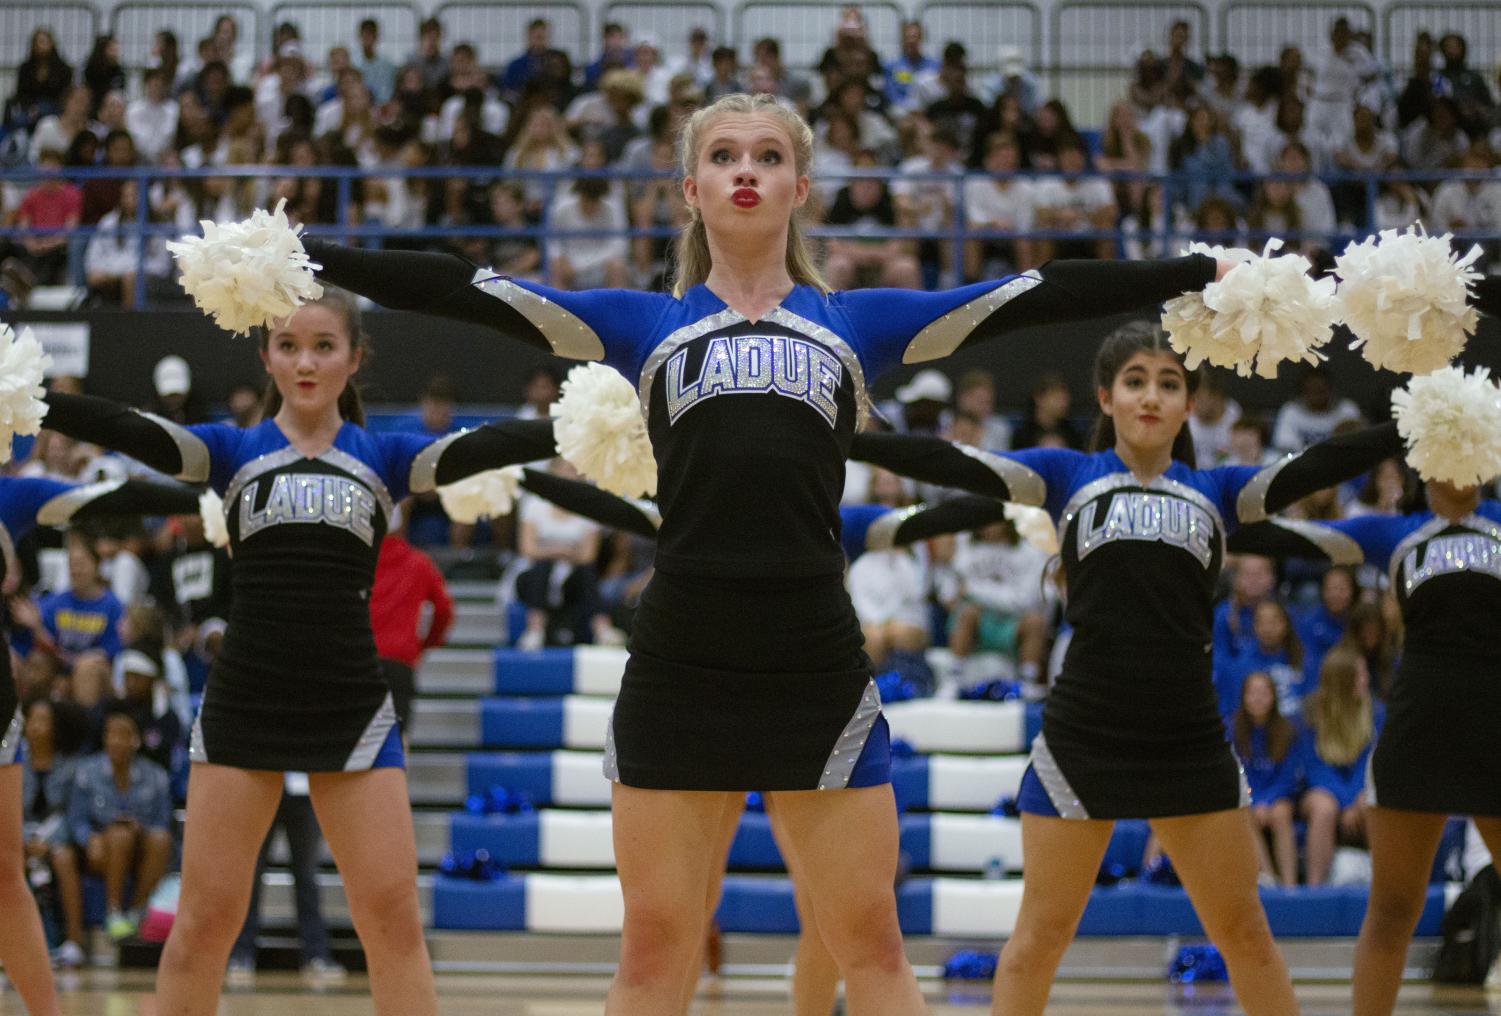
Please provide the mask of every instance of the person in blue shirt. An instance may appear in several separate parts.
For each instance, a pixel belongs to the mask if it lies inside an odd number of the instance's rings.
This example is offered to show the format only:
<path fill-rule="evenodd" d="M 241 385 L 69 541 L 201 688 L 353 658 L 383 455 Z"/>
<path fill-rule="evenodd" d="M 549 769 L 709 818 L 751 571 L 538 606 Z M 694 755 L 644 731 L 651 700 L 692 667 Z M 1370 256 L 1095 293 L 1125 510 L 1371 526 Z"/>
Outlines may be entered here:
<path fill-rule="evenodd" d="M 15 678 L 11 670 L 12 656 L 8 649 L 0 653 L 0 914 L 0 960 L 30 1013 L 58 1016 L 59 1011 L 43 929 L 27 883 L 23 850 L 23 815 L 32 810 L 31 800 L 23 808 L 23 784 L 28 783 L 20 759 L 24 725 Z M 7 595 L 17 592 L 23 575 L 15 546 L 38 523 L 57 526 L 114 512 L 130 514 L 173 514 L 197 511 L 197 493 L 185 487 L 134 480 L 75 485 L 47 479 L 0 476 L 0 589 Z M 33 775 L 31 791 L 35 796 L 37 779 Z M 12 603 L 30 603 L 19 596 Z"/>
<path fill-rule="evenodd" d="M 1327 651 L 1344 638 L 1351 611 L 1355 605 L 1359 591 L 1354 570 L 1348 567 L 1336 566 L 1327 570 L 1320 581 L 1319 603 L 1301 612 L 1295 620 L 1295 629 L 1304 651 L 1303 665 L 1305 694 L 1317 688 L 1322 658 Z"/>
<path fill-rule="evenodd" d="M 1057 262 L 1034 272 L 941 292 L 898 290 L 830 292 L 811 261 L 796 214 L 809 197 L 812 132 L 771 96 L 730 95 L 695 113 L 682 130 L 683 191 L 690 219 L 680 236 L 674 294 L 605 290 L 566 292 L 500 276 L 453 255 L 356 250 L 312 239 L 305 245 L 322 278 L 391 306 L 475 322 L 562 357 L 604 361 L 636 386 L 658 468 L 657 503 L 662 515 L 653 579 L 644 592 L 606 746 L 618 869 L 626 898 L 621 960 L 607 1003 L 608 1012 L 672 1012 L 704 939 L 704 901 L 716 872 L 712 846 L 726 804 L 750 789 L 772 794 L 803 867 L 821 931 L 844 971 L 852 1010 L 871 1014 L 923 1012 L 921 996 L 902 949 L 893 886 L 898 857 L 897 815 L 889 780 L 889 736 L 844 577 L 838 514 L 846 452 L 870 403 L 866 385 L 899 363 L 931 361 L 1035 323 L 1103 316 L 1200 289 L 1231 266 L 1199 254 L 1165 261 Z"/>
<path fill-rule="evenodd" d="M 1222 713 L 1227 716 L 1239 706 L 1242 686 L 1249 675 L 1259 672 L 1268 675 L 1276 687 L 1279 709 L 1284 716 L 1299 716 L 1304 689 L 1301 645 L 1293 628 L 1286 608 L 1276 599 L 1267 599 L 1258 604 L 1253 614 L 1254 641 L 1222 668 L 1216 659 L 1215 673 Z"/>
<path fill-rule="evenodd" d="M 916 89 L 922 76 L 936 74 L 940 65 L 937 60 L 923 53 L 924 30 L 920 20 L 903 21 L 901 32 L 901 48 L 899 56 L 888 62 L 884 70 L 885 85 L 884 90 L 886 103 L 895 110 L 905 110 L 917 104 Z"/>
<path fill-rule="evenodd" d="M 1091 453 L 1045 448 L 995 453 L 922 437 L 868 434 L 855 438 L 851 456 L 917 479 L 1044 507 L 1058 523 L 1073 637 L 1049 698 L 1018 796 L 1026 858 L 1024 895 L 1016 927 L 997 965 L 995 1011 L 1041 1014 L 1058 964 L 1085 907 L 1116 818 L 1147 818 L 1172 860 L 1208 933 L 1223 950 L 1238 999 L 1251 1016 L 1297 1012 L 1287 969 L 1271 935 L 1257 893 L 1258 862 L 1244 808 L 1250 804 L 1249 788 L 1227 738 L 1211 676 L 1211 605 L 1228 534 L 1391 455 L 1401 446 L 1394 424 L 1341 436 L 1268 466 L 1195 467 L 1188 420 L 1195 378 L 1155 324 L 1137 321 L 1113 332 L 1096 355 L 1094 381 L 1101 414 Z"/>
<path fill-rule="evenodd" d="M 1275 592 L 1277 577 L 1274 562 L 1269 558 L 1257 555 L 1236 555 L 1227 565 L 1231 581 L 1229 595 L 1215 605 L 1212 623 L 1213 669 L 1216 686 L 1222 690 L 1222 705 L 1227 713 L 1233 708 L 1239 692 L 1239 680 L 1230 673 L 1237 658 L 1254 643 L 1254 612 L 1257 605 Z"/>
<path fill-rule="evenodd" d="M 418 909 L 415 842 L 395 708 L 378 666 L 368 602 L 380 543 L 398 499 L 488 469 L 548 456 L 553 450 L 552 421 L 508 421 L 442 437 L 366 431 L 354 378 L 366 349 L 358 311 L 348 295 L 329 290 L 260 336 L 260 354 L 270 378 L 263 421 L 247 429 L 225 424 L 180 425 L 94 397 L 49 392 L 45 427 L 127 453 L 155 469 L 194 482 L 207 482 L 221 494 L 234 564 L 229 618 L 190 740 L 190 775 L 179 909 L 158 970 L 158 999 L 165 1012 L 212 1012 L 217 1002 L 229 954 L 246 911 L 258 851 L 281 799 L 284 771 L 310 772 L 311 796 L 344 879 L 352 917 L 370 963 L 376 1011 L 433 1016 L 437 1002 Z"/>
<path fill-rule="evenodd" d="M 1359 936 L 1354 971 L 1354 1010 L 1357 1016 L 1388 1016 L 1393 1011 L 1412 935 L 1421 913 L 1435 854 L 1449 815 L 1469 815 L 1494 856 L 1501 857 L 1501 693 L 1494 629 L 1501 612 L 1501 502 L 1483 497 L 1481 487 L 1430 481 L 1426 486 L 1427 509 L 1400 516 L 1368 516 L 1308 525 L 1275 520 L 1244 534 L 1262 552 L 1301 555 L 1347 565 L 1371 564 L 1386 570 L 1402 616 L 1405 646 L 1386 696 L 1386 720 L 1370 760 L 1365 819 L 1372 857 L 1371 901 Z M 1493 312 L 1501 310 L 1501 286 L 1491 286 Z"/>
<path fill-rule="evenodd" d="M 1265 672 L 1252 670 L 1243 681 L 1238 704 L 1230 718 L 1229 727 L 1233 746 L 1246 774 L 1251 796 L 1251 813 L 1258 835 L 1254 838 L 1262 874 L 1285 886 L 1297 885 L 1298 872 L 1297 849 L 1293 824 L 1295 795 L 1298 773 L 1298 726 L 1281 707 L 1276 682 Z M 1268 853 L 1265 836 L 1270 833 L 1273 849 Z"/>
<path fill-rule="evenodd" d="M 1348 642 L 1341 642 L 1327 652 L 1320 667 L 1319 685 L 1304 702 L 1305 729 L 1300 739 L 1299 752 L 1305 787 L 1298 807 L 1307 824 L 1305 839 L 1305 869 L 1307 885 L 1321 885 L 1326 881 L 1337 843 L 1365 845 L 1366 807 L 1362 796 L 1366 786 L 1367 764 L 1382 724 L 1384 709 L 1370 694 L 1369 672 L 1359 650 Z"/>

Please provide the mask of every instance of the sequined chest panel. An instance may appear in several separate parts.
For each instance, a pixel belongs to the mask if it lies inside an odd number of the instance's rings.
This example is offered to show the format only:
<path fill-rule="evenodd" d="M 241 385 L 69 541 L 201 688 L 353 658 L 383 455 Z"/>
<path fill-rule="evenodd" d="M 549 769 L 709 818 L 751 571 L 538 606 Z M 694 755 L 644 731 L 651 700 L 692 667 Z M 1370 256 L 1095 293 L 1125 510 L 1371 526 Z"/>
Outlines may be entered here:
<path fill-rule="evenodd" d="M 1393 587 L 1404 601 L 1432 580 L 1445 576 L 1464 574 L 1483 576 L 1501 582 L 1501 524 L 1479 515 L 1471 515 L 1457 523 L 1441 518 L 1433 519 L 1415 531 L 1399 544 L 1391 558 L 1391 575 Z"/>
<path fill-rule="evenodd" d="M 1216 572 L 1223 558 L 1224 528 L 1219 511 L 1211 500 L 1195 488 L 1161 476 L 1145 485 L 1129 474 L 1110 474 L 1085 485 L 1071 497 L 1064 511 L 1065 536 L 1073 548 L 1075 560 L 1082 562 L 1103 546 L 1129 542 L 1144 542 L 1179 548 L 1191 556 L 1203 569 Z"/>
<path fill-rule="evenodd" d="M 393 509 L 389 492 L 373 470 L 357 458 L 334 448 L 312 459 L 288 448 L 259 457 L 244 465 L 228 487 L 224 500 L 236 546 L 257 535 L 280 527 L 321 525 L 346 532 L 373 549 Z"/>

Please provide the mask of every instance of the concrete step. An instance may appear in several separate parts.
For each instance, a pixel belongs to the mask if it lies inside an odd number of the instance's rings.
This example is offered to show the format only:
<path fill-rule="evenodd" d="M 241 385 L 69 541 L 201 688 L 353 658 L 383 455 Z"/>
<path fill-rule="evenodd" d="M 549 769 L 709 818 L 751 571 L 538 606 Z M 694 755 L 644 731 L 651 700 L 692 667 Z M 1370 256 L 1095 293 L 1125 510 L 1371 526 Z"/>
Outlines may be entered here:
<path fill-rule="evenodd" d="M 423 657 L 416 674 L 416 690 L 421 695 L 463 695 L 480 696 L 493 694 L 495 689 L 495 665 L 493 648 L 439 648 L 427 652 Z"/>
<path fill-rule="evenodd" d="M 409 742 L 414 747 L 473 748 L 481 744 L 480 705 L 478 701 L 465 700 L 416 699 L 413 704 L 412 728 L 409 734 Z"/>
<path fill-rule="evenodd" d="M 455 603 L 453 624 L 448 634 L 448 644 L 455 646 L 494 646 L 503 641 L 504 630 L 501 609 L 493 598 L 488 601 L 460 601 Z"/>
<path fill-rule="evenodd" d="M 465 754 L 452 752 L 413 752 L 407 758 L 407 774 L 410 800 L 416 805 L 460 807 L 467 793 L 467 760 Z"/>

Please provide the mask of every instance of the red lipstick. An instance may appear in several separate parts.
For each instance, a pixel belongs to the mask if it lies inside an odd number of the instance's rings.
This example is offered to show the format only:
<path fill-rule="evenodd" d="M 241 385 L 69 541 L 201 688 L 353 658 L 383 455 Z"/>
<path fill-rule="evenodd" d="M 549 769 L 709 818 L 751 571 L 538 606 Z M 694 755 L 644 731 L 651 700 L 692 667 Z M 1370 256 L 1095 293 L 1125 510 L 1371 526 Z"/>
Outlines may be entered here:
<path fill-rule="evenodd" d="M 758 192 L 750 188 L 741 188 L 734 191 L 731 198 L 732 202 L 741 208 L 754 208 L 760 203 L 761 198 Z"/>

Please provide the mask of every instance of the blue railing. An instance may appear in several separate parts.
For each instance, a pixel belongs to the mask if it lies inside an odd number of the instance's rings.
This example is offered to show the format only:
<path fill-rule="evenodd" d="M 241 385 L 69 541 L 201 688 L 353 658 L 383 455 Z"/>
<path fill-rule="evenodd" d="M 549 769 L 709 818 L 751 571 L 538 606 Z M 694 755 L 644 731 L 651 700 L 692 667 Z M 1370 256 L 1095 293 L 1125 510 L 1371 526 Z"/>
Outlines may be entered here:
<path fill-rule="evenodd" d="M 673 237 L 678 231 L 670 227 L 607 229 L 559 229 L 549 225 L 557 189 L 586 176 L 621 181 L 675 179 L 669 172 L 624 170 L 543 172 L 491 167 L 331 167 L 229 166 L 209 168 L 168 170 L 155 167 L 66 169 L 52 175 L 74 183 L 95 179 L 138 181 L 135 218 L 122 229 L 136 244 L 135 306 L 146 306 L 147 246 L 153 237 L 176 237 L 183 231 L 176 223 L 151 221 L 149 185 L 155 181 L 220 179 L 316 178 L 336 181 L 335 222 L 307 225 L 307 233 L 378 244 L 387 239 L 528 238 L 537 240 L 545 272 L 550 241 L 606 237 Z M 541 223 L 523 228 L 471 225 L 395 228 L 376 222 L 352 222 L 356 183 L 365 179 L 448 179 L 456 176 L 481 184 L 499 180 L 539 183 L 544 194 Z M 952 243 L 953 265 L 964 264 L 964 246 L 969 240 L 1009 240 L 1112 241 L 1120 251 L 1131 241 L 1147 241 L 1156 252 L 1175 252 L 1191 239 L 1237 244 L 1248 242 L 1242 233 L 1213 234 L 1183 228 L 1171 213 L 1160 222 L 1127 232 L 1118 224 L 1108 229 L 1002 231 L 967 229 L 965 181 L 996 178 L 993 174 L 909 173 L 884 168 L 821 173 L 818 180 L 876 179 L 890 183 L 942 183 L 951 188 L 949 226 L 937 229 L 818 227 L 808 230 L 811 236 L 827 239 L 923 239 Z M 1392 182 L 1427 184 L 1451 180 L 1496 180 L 1495 173 L 1486 171 L 1295 174 L 1232 174 L 1209 176 L 1112 171 L 1081 174 L 1079 178 L 1144 183 L 1164 188 L 1163 206 L 1172 210 L 1175 197 L 1193 187 L 1253 186 L 1260 181 L 1317 179 L 1333 187 L 1354 184 L 1362 189 L 1366 222 L 1374 222 L 1381 185 Z M 86 242 L 102 230 L 97 225 L 69 229 L 26 229 L 13 226 L 0 229 L 0 240 L 63 234 L 69 237 L 70 277 L 79 281 Z M 1372 230 L 1307 234 L 1335 252 Z M 0 171 L 0 183 L 27 184 L 47 176 L 36 169 Z M 1501 233 L 1455 230 L 1458 241 L 1492 243 L 1501 241 Z M 1058 173 L 1010 173 L 1014 179 L 1057 178 Z M 1301 233 L 1279 233 L 1290 247 L 1305 239 Z"/>

